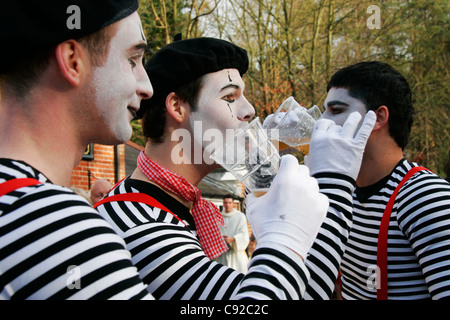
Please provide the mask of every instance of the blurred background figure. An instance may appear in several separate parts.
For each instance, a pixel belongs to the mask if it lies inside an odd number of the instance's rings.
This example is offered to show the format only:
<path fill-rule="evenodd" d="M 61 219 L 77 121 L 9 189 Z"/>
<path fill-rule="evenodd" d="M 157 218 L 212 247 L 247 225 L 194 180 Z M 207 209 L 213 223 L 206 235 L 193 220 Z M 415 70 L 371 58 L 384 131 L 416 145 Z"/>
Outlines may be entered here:
<path fill-rule="evenodd" d="M 222 213 L 224 221 L 224 228 L 220 227 L 223 237 L 229 248 L 229 250 L 216 259 L 217 261 L 242 273 L 246 273 L 248 270 L 248 264 L 249 260 L 246 251 L 250 240 L 246 216 L 241 212 L 235 209 L 234 198 L 230 195 L 224 196 L 223 203 L 224 209 Z"/>
<path fill-rule="evenodd" d="M 96 204 L 99 201 L 107 194 L 112 187 L 112 183 L 105 179 L 97 179 L 93 184 L 91 189 L 90 190 L 90 197 L 92 205 Z"/>

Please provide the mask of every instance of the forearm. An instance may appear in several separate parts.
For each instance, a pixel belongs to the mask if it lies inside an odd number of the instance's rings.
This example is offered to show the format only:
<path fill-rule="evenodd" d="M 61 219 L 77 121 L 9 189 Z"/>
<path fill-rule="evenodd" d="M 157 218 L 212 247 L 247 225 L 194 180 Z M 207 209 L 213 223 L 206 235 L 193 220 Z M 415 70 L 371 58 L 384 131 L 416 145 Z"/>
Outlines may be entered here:
<path fill-rule="evenodd" d="M 352 193 L 354 189 L 354 181 L 344 176 L 334 175 L 321 174 L 316 177 L 318 180 L 321 192 L 328 196 L 330 203 L 326 218 L 312 247 L 307 258 L 306 264 L 311 274 L 311 278 L 305 295 L 305 299 L 329 299 L 333 292 L 342 258 L 348 238 L 352 223 Z"/>
<path fill-rule="evenodd" d="M 309 277 L 309 273 L 300 256 L 288 248 L 278 244 L 268 243 L 262 245 L 258 245 L 252 256 L 252 259 L 249 266 L 249 270 L 241 284 L 238 293 L 232 299 L 249 299 L 272 300 L 299 300 L 303 297 Z"/>

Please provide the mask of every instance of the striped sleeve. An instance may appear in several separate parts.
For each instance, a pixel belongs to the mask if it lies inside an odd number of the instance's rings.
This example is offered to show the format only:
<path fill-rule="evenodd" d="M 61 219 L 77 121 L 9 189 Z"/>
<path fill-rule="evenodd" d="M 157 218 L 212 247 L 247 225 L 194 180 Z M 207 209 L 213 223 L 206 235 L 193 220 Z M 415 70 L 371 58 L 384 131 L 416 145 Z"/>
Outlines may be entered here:
<path fill-rule="evenodd" d="M 304 293 L 309 275 L 307 270 L 300 257 L 287 248 L 274 246 L 257 248 L 253 254 L 248 273 L 244 275 L 228 267 L 208 259 L 204 253 L 195 234 L 181 222 L 177 220 L 170 214 L 146 204 L 126 201 L 107 203 L 98 207 L 100 214 L 113 225 L 119 235 L 123 237 L 132 256 L 133 263 L 138 269 L 141 277 L 155 298 L 165 300 L 169 299 L 178 300 L 200 300 L 211 299 L 218 300 L 241 299 L 300 299 Z"/>
<path fill-rule="evenodd" d="M 311 276 L 305 295 L 305 299 L 310 300 L 330 299 L 334 289 L 340 265 L 352 225 L 352 195 L 354 188 L 355 181 L 345 176 L 337 174 L 319 174 L 314 177 L 318 180 L 320 192 L 326 195 L 329 199 L 330 204 L 326 218 L 312 247 L 307 257 L 306 264 Z"/>
<path fill-rule="evenodd" d="M 299 256 L 289 249 L 278 244 L 274 244 L 269 247 L 257 247 L 252 256 L 252 260 L 250 261 L 249 270 L 241 284 L 237 295 L 232 299 L 282 300 L 299 300 L 303 297 L 309 277 L 309 272 Z"/>
<path fill-rule="evenodd" d="M 425 280 L 427 286 L 432 299 L 450 298 L 450 185 L 444 180 L 432 173 L 422 171 L 411 178 L 403 187 L 400 191 L 397 197 L 397 217 L 400 230 L 406 235 L 415 254 L 418 258 Z"/>
<path fill-rule="evenodd" d="M 46 183 L 40 186 L 24 188 L 12 195 L 2 197 L 1 201 L 9 202 L 9 197 L 24 194 L 7 206 L 0 219 L 0 299 L 151 299 L 140 279 L 136 269 L 131 263 L 130 254 L 126 249 L 123 240 L 113 230 L 84 199 L 65 188 Z"/>

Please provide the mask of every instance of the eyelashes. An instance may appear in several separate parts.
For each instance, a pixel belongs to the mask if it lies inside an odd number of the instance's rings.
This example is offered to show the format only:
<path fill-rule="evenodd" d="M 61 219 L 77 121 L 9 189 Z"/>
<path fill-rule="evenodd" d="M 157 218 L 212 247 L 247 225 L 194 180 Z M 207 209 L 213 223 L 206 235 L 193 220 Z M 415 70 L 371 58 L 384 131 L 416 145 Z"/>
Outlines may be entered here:
<path fill-rule="evenodd" d="M 133 69 L 136 65 L 136 62 L 132 59 L 128 59 L 129 62 Z"/>
<path fill-rule="evenodd" d="M 235 102 L 235 99 L 233 94 L 229 94 L 225 96 L 222 99 L 228 103 L 232 103 Z"/>

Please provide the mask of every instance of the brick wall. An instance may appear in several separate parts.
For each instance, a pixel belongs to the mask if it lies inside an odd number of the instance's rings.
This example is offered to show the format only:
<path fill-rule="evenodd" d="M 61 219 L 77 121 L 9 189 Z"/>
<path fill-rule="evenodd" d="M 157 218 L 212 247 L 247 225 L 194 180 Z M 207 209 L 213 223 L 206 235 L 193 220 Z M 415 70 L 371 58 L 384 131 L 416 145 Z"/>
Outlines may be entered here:
<path fill-rule="evenodd" d="M 117 146 L 118 158 L 118 177 L 116 177 L 115 165 L 114 164 L 115 150 L 114 146 L 109 146 L 97 144 L 93 144 L 93 160 L 82 160 L 72 173 L 71 186 L 83 189 L 87 192 L 94 181 L 98 179 L 108 179 L 113 185 L 116 181 L 125 178 L 125 149 L 124 145 Z"/>

